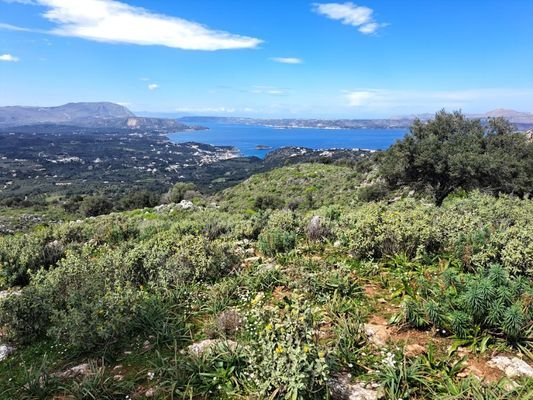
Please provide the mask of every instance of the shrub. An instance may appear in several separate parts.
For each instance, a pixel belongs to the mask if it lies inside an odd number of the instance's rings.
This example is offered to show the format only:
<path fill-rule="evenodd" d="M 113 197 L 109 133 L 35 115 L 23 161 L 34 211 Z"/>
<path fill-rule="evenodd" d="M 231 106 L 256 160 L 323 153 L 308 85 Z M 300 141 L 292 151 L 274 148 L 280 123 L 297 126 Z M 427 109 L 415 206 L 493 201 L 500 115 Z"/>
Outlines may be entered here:
<path fill-rule="evenodd" d="M 80 210 L 83 215 L 87 217 L 93 217 L 105 214 L 107 214 L 112 211 L 113 205 L 110 200 L 104 197 L 100 196 L 92 196 L 84 198 L 80 205 Z"/>
<path fill-rule="evenodd" d="M 324 353 L 320 347 L 316 333 L 321 316 L 311 304 L 294 295 L 284 308 L 280 308 L 266 305 L 257 297 L 253 302 L 253 306 L 245 318 L 245 332 L 248 336 L 249 344 L 247 348 L 249 365 L 248 373 L 262 398 L 272 397 L 279 398 L 288 398 L 323 399 L 326 395 L 326 387 L 329 376 L 329 370 Z"/>
<path fill-rule="evenodd" d="M 273 210 L 277 209 L 282 208 L 284 204 L 283 200 L 276 196 L 270 195 L 262 195 L 264 196 L 259 196 L 255 199 L 254 204 L 254 210 Z"/>
<path fill-rule="evenodd" d="M 230 273 L 238 264 L 239 259 L 230 244 L 219 239 L 211 241 L 205 238 L 191 235 L 185 235 L 177 241 L 159 236 L 140 245 L 127 254 L 131 275 L 140 277 L 140 281 L 162 288 L 169 287 L 174 287 L 191 282 L 212 282 Z"/>
<path fill-rule="evenodd" d="M 186 192 L 196 191 L 196 186 L 192 183 L 178 182 L 164 195 L 162 197 L 162 203 L 178 203 L 185 199 Z"/>
<path fill-rule="evenodd" d="M 527 279 L 511 277 L 503 267 L 496 264 L 475 274 L 454 273 L 450 270 L 433 280 L 429 281 L 428 285 L 431 289 L 425 292 L 418 290 L 419 296 L 408 296 L 404 299 L 403 306 L 404 320 L 413 327 L 422 328 L 433 326 L 437 329 L 450 332 L 460 338 L 464 339 L 475 336 L 480 333 L 503 337 L 513 343 L 526 340 L 533 328 L 533 311 L 530 304 L 533 293 L 533 287 Z"/>
<path fill-rule="evenodd" d="M 4 281 L 7 286 L 22 285 L 26 285 L 29 281 L 29 272 L 38 270 L 41 268 L 48 268 L 56 264 L 64 256 L 64 249 L 61 243 L 54 240 L 51 229 L 45 228 L 40 228 L 29 234 L 19 234 L 12 236 L 0 236 L 0 273 L 2 277 L 0 281 Z"/>
<path fill-rule="evenodd" d="M 292 250 L 296 245 L 298 222 L 294 213 L 290 211 L 277 211 L 272 213 L 266 227 L 263 230 L 259 236 L 257 245 L 260 251 L 267 255 L 272 256 Z"/>
<path fill-rule="evenodd" d="M 293 232 L 285 231 L 280 228 L 274 228 L 262 232 L 258 239 L 258 247 L 264 254 L 269 256 L 273 256 L 280 253 L 284 253 L 290 251 L 295 247 L 297 235 Z"/>
<path fill-rule="evenodd" d="M 49 296 L 49 292 L 45 288 L 28 286 L 20 294 L 8 296 L 0 301 L 0 326 L 4 327 L 8 336 L 13 340 L 26 344 L 42 337 L 46 332 L 49 326 L 51 315 L 53 311 L 53 305 Z"/>

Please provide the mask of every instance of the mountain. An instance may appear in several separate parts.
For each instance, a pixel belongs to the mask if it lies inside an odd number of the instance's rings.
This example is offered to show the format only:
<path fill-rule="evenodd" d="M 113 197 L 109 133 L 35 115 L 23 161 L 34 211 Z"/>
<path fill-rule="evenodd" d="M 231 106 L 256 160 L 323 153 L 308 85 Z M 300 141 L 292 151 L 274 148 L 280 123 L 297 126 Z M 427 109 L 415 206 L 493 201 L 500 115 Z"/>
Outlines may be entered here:
<path fill-rule="evenodd" d="M 489 118 L 490 117 L 502 117 L 508 119 L 511 123 L 533 124 L 533 113 L 526 112 L 522 112 L 508 109 L 497 109 L 488 112 L 479 117 Z"/>
<path fill-rule="evenodd" d="M 61 106 L 53 107 L 24 107 L 18 106 L 0 107 L 0 125 L 5 126 L 12 126 L 42 124 L 44 123 L 74 125 L 84 126 L 95 121 L 107 121 L 134 117 L 134 114 L 126 108 L 117 104 L 104 102 L 96 103 L 69 103 Z"/>
<path fill-rule="evenodd" d="M 508 109 L 504 109 L 500 108 L 485 113 L 475 114 L 466 114 L 466 117 L 472 119 L 477 119 L 486 120 L 489 118 L 503 117 L 513 124 L 533 124 L 533 113 L 528 112 L 524 112 Z M 433 118 L 435 114 L 429 113 L 422 114 L 415 114 L 404 116 L 395 116 L 390 119 L 402 119 L 413 120 L 417 118 L 423 120 L 428 120 Z"/>
<path fill-rule="evenodd" d="M 0 107 L 0 128 L 8 128 L 21 126 L 46 125 L 65 125 L 77 127 L 94 128 L 129 129 L 164 130 L 168 131 L 183 130 L 189 127 L 174 119 L 138 117 L 124 106 L 108 102 L 96 102 L 86 103 L 70 103 L 55 107 L 26 107 L 16 106 Z"/>

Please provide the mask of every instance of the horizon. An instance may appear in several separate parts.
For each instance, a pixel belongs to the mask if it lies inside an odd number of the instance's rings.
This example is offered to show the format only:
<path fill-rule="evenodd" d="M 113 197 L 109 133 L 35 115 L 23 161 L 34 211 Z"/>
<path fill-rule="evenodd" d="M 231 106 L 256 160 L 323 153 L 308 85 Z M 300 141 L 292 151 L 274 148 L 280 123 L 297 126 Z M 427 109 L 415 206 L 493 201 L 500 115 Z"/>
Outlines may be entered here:
<path fill-rule="evenodd" d="M 423 8 L 423 2 L 374 1 L 352 2 L 275 1 L 250 4 L 232 0 L 222 1 L 206 0 L 179 5 L 161 1 L 131 0 L 123 1 L 101 0 L 0 0 L 0 93 L 0 105 L 55 106 L 71 102 L 96 102 L 102 99 L 126 106 L 136 114 L 171 114 L 185 116 L 214 116 L 252 118 L 339 119 L 370 119 L 427 114 L 432 114 L 441 109 L 460 110 L 466 114 L 482 114 L 495 109 L 507 109 L 533 112 L 533 52 L 531 48 L 533 3 L 519 0 L 506 3 L 494 0 L 479 2 L 442 1 Z"/>

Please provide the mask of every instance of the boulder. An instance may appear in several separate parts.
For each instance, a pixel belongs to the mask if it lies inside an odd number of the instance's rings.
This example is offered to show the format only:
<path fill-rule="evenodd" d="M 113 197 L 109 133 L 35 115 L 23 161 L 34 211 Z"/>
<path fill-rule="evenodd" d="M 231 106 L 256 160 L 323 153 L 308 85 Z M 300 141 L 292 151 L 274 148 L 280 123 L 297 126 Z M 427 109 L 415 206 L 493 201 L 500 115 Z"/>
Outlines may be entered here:
<path fill-rule="evenodd" d="M 193 203 L 191 201 L 187 200 L 182 200 L 178 205 L 178 207 L 184 210 L 194 209 L 195 207 Z"/>
<path fill-rule="evenodd" d="M 489 367 L 497 368 L 505 372 L 506 376 L 510 378 L 519 377 L 524 377 L 533 378 L 533 368 L 529 364 L 522 360 L 516 357 L 511 358 L 506 356 L 496 356 L 491 359 L 488 363 Z"/>

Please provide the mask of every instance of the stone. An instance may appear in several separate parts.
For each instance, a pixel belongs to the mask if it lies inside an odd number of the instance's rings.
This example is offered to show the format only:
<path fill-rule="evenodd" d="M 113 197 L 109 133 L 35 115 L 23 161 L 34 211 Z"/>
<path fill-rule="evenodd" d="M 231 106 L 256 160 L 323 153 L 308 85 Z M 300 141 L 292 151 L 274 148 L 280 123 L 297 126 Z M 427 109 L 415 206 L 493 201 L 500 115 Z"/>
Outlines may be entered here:
<path fill-rule="evenodd" d="M 386 326 L 382 325 L 369 324 L 365 324 L 364 327 L 365 332 L 368 338 L 369 342 L 379 347 L 385 346 L 390 336 Z"/>
<path fill-rule="evenodd" d="M 178 205 L 181 209 L 185 210 L 194 209 L 195 206 L 194 205 L 191 201 L 187 200 L 182 200 Z"/>
<path fill-rule="evenodd" d="M 80 376 L 85 376 L 89 374 L 90 372 L 90 366 L 88 363 L 84 363 L 73 367 L 62 372 L 56 373 L 53 375 L 62 378 L 72 378 Z"/>
<path fill-rule="evenodd" d="M 8 356 L 14 352 L 15 348 L 11 346 L 4 344 L 0 344 L 0 361 L 2 361 L 8 357 Z"/>
<path fill-rule="evenodd" d="M 223 344 L 233 351 L 237 348 L 237 343 L 233 341 L 229 340 L 226 341 L 218 339 L 207 339 L 190 345 L 187 349 L 189 354 L 196 356 L 201 356 L 205 353 L 212 350 L 219 345 Z"/>
<path fill-rule="evenodd" d="M 21 290 L 3 290 L 5 291 L 0 291 L 0 300 L 7 298 L 7 297 L 20 295 L 22 293 Z"/>
<path fill-rule="evenodd" d="M 148 351 L 152 349 L 153 347 L 153 345 L 149 342 L 151 341 L 146 340 L 143 344 L 143 350 Z"/>
<path fill-rule="evenodd" d="M 313 216 L 308 224 L 306 232 L 309 239 L 313 241 L 319 241 L 323 239 L 327 234 L 326 230 L 323 225 L 322 218 L 319 216 Z"/>
<path fill-rule="evenodd" d="M 381 388 L 373 389 L 365 388 L 362 383 L 352 383 L 349 374 L 339 374 L 331 379 L 329 383 L 332 400 L 377 400 L 383 398 L 383 394 Z"/>
<path fill-rule="evenodd" d="M 149 389 L 145 392 L 145 397 L 147 398 L 151 398 L 155 396 L 156 394 L 156 393 L 155 389 L 151 388 Z"/>
<path fill-rule="evenodd" d="M 510 358 L 506 356 L 496 356 L 491 359 L 488 363 L 489 367 L 497 368 L 501 370 L 505 373 L 507 377 L 511 378 L 518 377 L 524 377 L 533 378 L 533 368 L 529 364 L 522 360 L 516 357 Z"/>
<path fill-rule="evenodd" d="M 416 357 L 422 354 L 426 354 L 426 349 L 422 346 L 418 344 L 410 344 L 405 347 L 405 353 L 406 357 Z"/>

